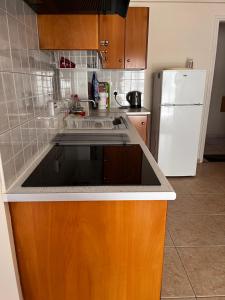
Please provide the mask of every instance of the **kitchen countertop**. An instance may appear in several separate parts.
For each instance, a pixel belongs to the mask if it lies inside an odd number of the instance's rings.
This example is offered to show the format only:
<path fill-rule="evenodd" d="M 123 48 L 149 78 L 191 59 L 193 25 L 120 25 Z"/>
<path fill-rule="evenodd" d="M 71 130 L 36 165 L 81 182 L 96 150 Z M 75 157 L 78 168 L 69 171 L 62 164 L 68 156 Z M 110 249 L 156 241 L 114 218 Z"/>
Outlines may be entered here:
<path fill-rule="evenodd" d="M 53 146 L 53 144 L 49 144 L 41 154 L 36 159 L 32 164 L 16 181 L 7 191 L 3 196 L 5 202 L 36 201 L 91 201 L 136 200 L 175 200 L 176 195 L 168 181 L 162 173 L 149 150 L 139 135 L 134 127 L 126 116 L 127 110 L 122 112 L 121 109 L 111 109 L 110 112 L 106 111 L 93 111 L 91 115 L 97 116 L 113 115 L 117 116 L 119 113 L 125 116 L 127 122 L 128 128 L 124 130 L 119 130 L 118 133 L 127 134 L 130 140 L 129 144 L 140 144 L 141 147 L 158 178 L 162 186 L 89 186 L 59 187 L 22 187 L 21 185 L 37 166 Z M 113 130 L 91 130 L 92 133 L 107 133 L 112 135 L 117 131 Z M 91 132 L 86 130 L 72 130 L 77 133 Z M 71 130 L 66 130 L 62 128 L 59 133 L 70 132 L 71 134 Z M 141 113 L 148 113 L 145 109 L 141 109 Z M 136 110 L 134 114 L 138 114 Z"/>
<path fill-rule="evenodd" d="M 125 113 L 127 115 L 150 115 L 151 113 L 150 111 L 143 107 L 141 108 L 124 108 L 120 107 L 122 108 L 116 107 L 118 108 L 110 108 L 110 110 L 98 110 L 98 114 L 99 112 L 101 113 L 102 111 L 102 113 L 106 112 L 115 113 Z"/>

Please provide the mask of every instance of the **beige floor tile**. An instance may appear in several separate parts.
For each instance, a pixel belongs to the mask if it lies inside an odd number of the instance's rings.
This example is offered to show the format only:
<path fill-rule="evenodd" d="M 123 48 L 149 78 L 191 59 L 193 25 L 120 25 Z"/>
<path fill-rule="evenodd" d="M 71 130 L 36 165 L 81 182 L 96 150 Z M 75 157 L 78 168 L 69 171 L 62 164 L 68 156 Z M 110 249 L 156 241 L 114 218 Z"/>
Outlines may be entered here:
<path fill-rule="evenodd" d="M 180 215 L 169 216 L 167 222 L 170 233 L 175 246 L 198 246 L 225 245 L 225 215 L 200 215 L 178 214 Z"/>
<path fill-rule="evenodd" d="M 188 208 L 189 210 L 189 202 L 190 204 L 193 200 L 193 196 L 189 194 L 177 194 L 176 200 L 174 201 L 168 201 L 168 208 L 167 212 L 168 216 L 179 213 L 187 213 L 186 209 Z"/>
<path fill-rule="evenodd" d="M 168 207 L 168 214 L 171 215 L 187 213 L 190 214 L 225 214 L 225 194 L 201 194 L 197 195 L 178 195 L 176 200 L 174 201 L 170 201 Z"/>
<path fill-rule="evenodd" d="M 189 193 L 188 188 L 188 184 L 189 178 L 173 177 L 169 178 L 168 178 L 170 183 L 174 189 L 177 194 L 185 194 Z"/>
<path fill-rule="evenodd" d="M 163 300 L 163 299 L 167 300 L 165 299 L 170 300 L 194 300 L 197 298 L 191 297 L 179 298 L 175 297 L 177 298 L 170 298 L 172 297 L 167 298 L 163 297 L 165 298 L 160 298 Z M 212 300 L 210 299 L 212 298 L 208 299 L 208 300 Z M 222 298 L 221 300 L 223 300 Z"/>
<path fill-rule="evenodd" d="M 163 279 L 161 297 L 193 297 L 194 295 L 193 291 L 189 282 L 186 274 L 179 257 L 175 248 L 165 248 L 164 261 Z"/>
<path fill-rule="evenodd" d="M 200 248 L 179 248 L 178 251 L 180 255 L 182 261 L 188 274 L 191 284 L 197 296 L 205 296 L 203 297 L 212 296 L 225 296 L 225 247 L 202 247 Z M 167 249 L 172 249 L 171 247 Z"/>
<path fill-rule="evenodd" d="M 221 193 L 225 193 L 225 183 L 224 185 L 225 179 L 219 178 L 212 178 L 208 177 L 210 178 L 196 178 L 189 182 L 187 187 L 191 195 L 192 194 L 204 194 Z"/>
<path fill-rule="evenodd" d="M 168 230 L 166 231 L 165 246 L 166 247 L 174 247 L 174 244 L 171 238 L 171 236 Z"/>
<path fill-rule="evenodd" d="M 225 297 L 205 297 L 207 298 L 203 297 L 198 298 L 200 297 L 198 297 L 197 300 L 225 300 Z"/>
<path fill-rule="evenodd" d="M 205 178 L 208 177 L 212 177 L 210 178 L 217 177 L 221 177 L 225 178 L 225 162 L 216 163 L 212 162 L 208 162 L 210 163 L 204 163 L 198 164 L 197 173 L 197 177 Z"/>
<path fill-rule="evenodd" d="M 179 194 L 197 194 L 220 193 L 225 193 L 225 163 L 203 163 L 198 165 L 197 172 L 197 176 L 193 177 L 183 177 L 169 178 L 170 183 L 171 183 L 175 190 Z"/>

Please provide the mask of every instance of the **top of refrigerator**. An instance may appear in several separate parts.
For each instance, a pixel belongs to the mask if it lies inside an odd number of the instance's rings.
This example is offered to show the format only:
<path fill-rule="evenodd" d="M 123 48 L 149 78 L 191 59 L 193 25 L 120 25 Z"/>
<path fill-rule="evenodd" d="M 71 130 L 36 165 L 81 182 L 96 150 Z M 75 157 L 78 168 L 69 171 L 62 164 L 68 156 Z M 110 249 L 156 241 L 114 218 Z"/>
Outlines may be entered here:
<path fill-rule="evenodd" d="M 206 75 L 206 70 L 186 69 L 175 69 L 173 70 L 165 70 L 160 72 L 157 77 L 162 80 L 161 101 L 161 105 L 199 105 L 203 104 L 204 98 L 205 85 Z"/>

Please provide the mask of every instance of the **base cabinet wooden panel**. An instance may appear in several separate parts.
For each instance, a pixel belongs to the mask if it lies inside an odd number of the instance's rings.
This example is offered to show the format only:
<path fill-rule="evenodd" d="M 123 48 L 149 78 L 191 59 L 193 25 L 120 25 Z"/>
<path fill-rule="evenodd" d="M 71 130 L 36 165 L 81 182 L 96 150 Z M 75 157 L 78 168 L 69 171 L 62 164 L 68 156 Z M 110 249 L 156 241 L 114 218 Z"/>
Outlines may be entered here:
<path fill-rule="evenodd" d="M 104 202 L 48 202 L 10 203 L 10 210 L 19 271 L 24 300 L 69 300 L 73 299 L 90 300 L 159 300 L 161 284 L 166 217 L 167 201 L 106 201 Z"/>
<path fill-rule="evenodd" d="M 150 124 L 149 120 L 149 116 L 147 115 L 131 115 L 133 116 L 128 116 L 128 117 L 130 121 L 134 126 L 137 130 L 139 134 L 142 138 L 146 144 L 148 144 L 149 136 L 148 138 Z"/>

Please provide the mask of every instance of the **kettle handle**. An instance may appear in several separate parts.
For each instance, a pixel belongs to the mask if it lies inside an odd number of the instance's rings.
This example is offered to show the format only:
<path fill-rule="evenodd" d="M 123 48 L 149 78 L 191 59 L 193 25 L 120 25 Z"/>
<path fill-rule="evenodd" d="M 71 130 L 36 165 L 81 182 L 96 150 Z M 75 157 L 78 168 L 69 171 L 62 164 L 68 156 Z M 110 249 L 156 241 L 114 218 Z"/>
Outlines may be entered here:
<path fill-rule="evenodd" d="M 131 100 L 130 99 L 131 93 L 132 92 L 128 92 L 126 96 L 127 103 L 128 101 L 130 104 Z"/>

